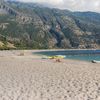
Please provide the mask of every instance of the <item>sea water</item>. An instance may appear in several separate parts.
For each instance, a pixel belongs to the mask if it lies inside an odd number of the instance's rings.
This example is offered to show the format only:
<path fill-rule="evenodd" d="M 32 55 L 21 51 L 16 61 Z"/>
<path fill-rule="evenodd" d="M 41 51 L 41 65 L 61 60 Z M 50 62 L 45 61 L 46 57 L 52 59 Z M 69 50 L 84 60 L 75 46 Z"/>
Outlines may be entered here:
<path fill-rule="evenodd" d="M 64 58 L 68 59 L 81 60 L 87 61 L 96 60 L 100 61 L 100 50 L 59 50 L 61 51 L 57 50 L 59 51 L 55 50 L 57 51 L 45 51 L 39 52 L 37 53 L 42 54 L 48 56 L 62 55 L 67 56 Z"/>

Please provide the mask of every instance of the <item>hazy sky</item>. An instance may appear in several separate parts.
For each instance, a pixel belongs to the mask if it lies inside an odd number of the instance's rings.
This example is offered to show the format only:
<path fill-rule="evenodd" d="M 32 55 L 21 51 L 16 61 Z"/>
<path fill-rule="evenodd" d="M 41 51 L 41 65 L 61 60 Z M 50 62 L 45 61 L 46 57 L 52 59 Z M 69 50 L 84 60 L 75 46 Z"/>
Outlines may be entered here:
<path fill-rule="evenodd" d="M 52 7 L 54 7 L 62 9 L 68 9 L 74 11 L 91 11 L 100 12 L 100 0 L 19 0 L 17 1 L 30 2 L 36 2 L 46 4 Z"/>

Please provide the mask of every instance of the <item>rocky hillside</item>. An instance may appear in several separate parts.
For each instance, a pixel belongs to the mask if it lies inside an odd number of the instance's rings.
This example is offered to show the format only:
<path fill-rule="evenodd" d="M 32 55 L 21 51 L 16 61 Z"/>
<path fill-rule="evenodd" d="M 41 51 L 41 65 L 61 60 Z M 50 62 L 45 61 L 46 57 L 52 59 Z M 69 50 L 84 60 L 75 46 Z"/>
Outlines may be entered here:
<path fill-rule="evenodd" d="M 38 49 L 57 48 L 79 48 L 83 49 L 90 48 L 100 48 L 100 15 L 99 13 L 89 12 L 73 12 L 66 10 L 54 9 L 48 8 L 38 4 L 34 4 L 17 2 L 11 2 L 9 1 L 0 6 L 0 41 L 6 42 L 4 41 L 6 41 L 13 44 L 15 48 L 30 48 L 28 49 L 34 48 Z"/>

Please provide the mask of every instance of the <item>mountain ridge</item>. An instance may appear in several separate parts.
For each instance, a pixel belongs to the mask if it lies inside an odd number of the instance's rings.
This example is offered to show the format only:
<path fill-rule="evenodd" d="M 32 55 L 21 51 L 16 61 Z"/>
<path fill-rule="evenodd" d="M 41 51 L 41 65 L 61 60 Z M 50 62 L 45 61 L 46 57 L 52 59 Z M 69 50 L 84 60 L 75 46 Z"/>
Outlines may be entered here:
<path fill-rule="evenodd" d="M 61 10 L 53 8 L 44 7 L 40 5 L 36 4 L 26 3 L 17 2 L 7 1 L 6 4 L 8 8 L 7 13 L 8 11 L 8 14 L 4 14 L 0 16 L 0 25 L 3 27 L 0 27 L 0 34 L 7 38 L 6 39 L 6 40 L 12 43 L 18 48 L 34 48 L 39 49 L 58 48 L 78 48 L 82 49 L 95 48 L 100 48 L 100 19 L 100 15 L 99 13 L 91 12 L 72 12 L 68 10 Z M 8 25 L 6 24 L 4 23 L 8 23 Z M 15 13 L 18 12 L 18 14 Z"/>

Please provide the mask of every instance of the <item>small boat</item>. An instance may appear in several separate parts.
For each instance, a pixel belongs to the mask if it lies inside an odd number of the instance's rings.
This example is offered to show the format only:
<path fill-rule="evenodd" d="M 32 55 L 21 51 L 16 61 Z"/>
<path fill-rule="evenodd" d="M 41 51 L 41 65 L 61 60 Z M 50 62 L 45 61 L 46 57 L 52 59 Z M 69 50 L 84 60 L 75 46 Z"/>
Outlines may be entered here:
<path fill-rule="evenodd" d="M 56 55 L 54 56 L 50 56 L 47 58 L 52 59 L 63 59 L 67 56 L 61 55 Z"/>
<path fill-rule="evenodd" d="M 54 56 L 49 56 L 43 57 L 46 59 L 63 59 L 67 56 L 61 55 L 56 55 Z"/>
<path fill-rule="evenodd" d="M 92 63 L 100 63 L 100 61 L 94 60 L 92 60 Z"/>
<path fill-rule="evenodd" d="M 56 57 L 64 59 L 65 58 L 67 57 L 64 55 L 56 55 Z"/>

